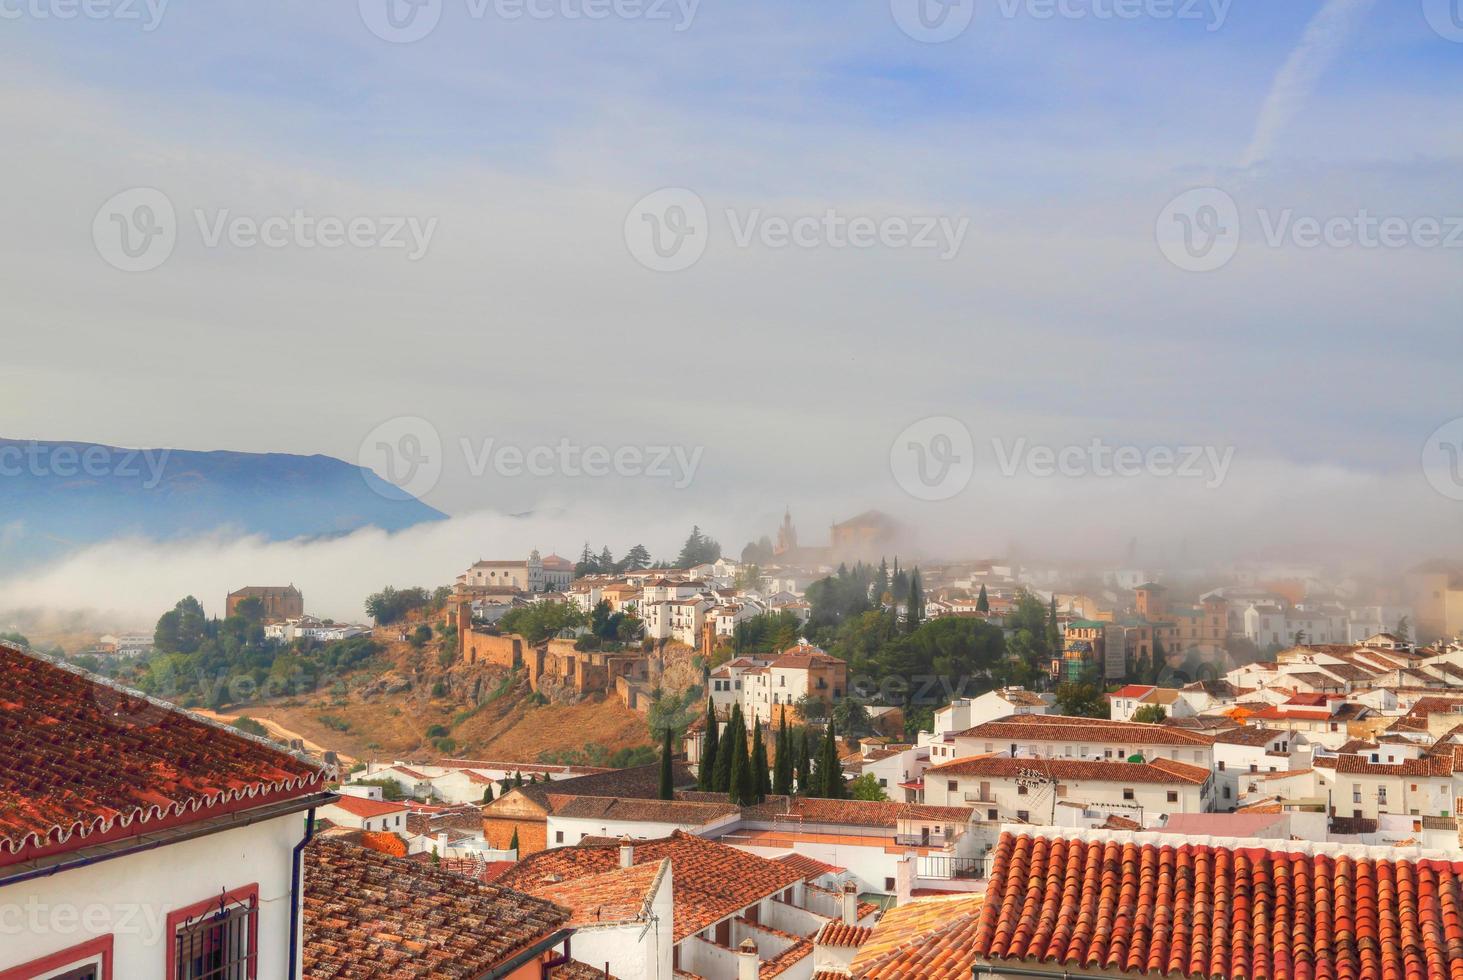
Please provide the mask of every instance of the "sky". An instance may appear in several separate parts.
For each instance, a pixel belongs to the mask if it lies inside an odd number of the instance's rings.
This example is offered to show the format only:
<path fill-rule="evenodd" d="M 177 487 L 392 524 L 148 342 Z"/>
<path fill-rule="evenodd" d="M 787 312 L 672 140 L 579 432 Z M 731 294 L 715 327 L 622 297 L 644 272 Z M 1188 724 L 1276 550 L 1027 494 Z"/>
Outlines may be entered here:
<path fill-rule="evenodd" d="M 792 508 L 815 543 L 827 523 L 878 506 L 919 527 L 930 552 L 1114 555 L 1137 536 L 1153 558 L 1374 554 L 1392 560 L 1463 546 L 1463 472 L 1449 473 L 1463 418 L 1463 12 L 1454 0 L 997 0 L 767 3 L 760 0 L 325 0 L 312 4 L 93 0 L 81 17 L 69 0 L 0 0 L 0 109 L 9 193 L 0 197 L 0 278 L 6 348 L 0 366 L 0 437 L 330 455 L 368 465 L 466 523 L 422 573 L 502 547 L 577 552 L 581 540 L 670 551 L 694 520 L 735 550 Z M 331 249 L 292 225 L 272 247 L 250 239 L 250 223 L 296 215 L 357 227 L 358 238 Z M 511 452 L 626 450 L 610 476 L 587 476 L 558 455 L 528 474 Z M 173 213 L 164 251 L 128 256 L 118 237 L 158 217 L 160 199 Z M 1192 449 L 1227 462 L 1176 474 L 1148 454 Z M 1141 454 L 1139 473 L 1106 476 L 1094 444 Z M 1363 244 L 1369 219 L 1400 221 L 1394 244 Z M 527 512 L 545 523 L 521 533 L 498 518 Z M 1049 475 L 1035 446 L 1070 456 Z"/>

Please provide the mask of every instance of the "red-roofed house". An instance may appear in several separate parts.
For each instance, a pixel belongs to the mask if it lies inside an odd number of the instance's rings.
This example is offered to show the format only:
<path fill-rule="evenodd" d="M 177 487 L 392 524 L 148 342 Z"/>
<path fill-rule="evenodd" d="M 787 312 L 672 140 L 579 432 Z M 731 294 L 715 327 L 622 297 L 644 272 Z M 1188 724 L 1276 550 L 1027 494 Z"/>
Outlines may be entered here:
<path fill-rule="evenodd" d="M 298 961 L 299 853 L 317 809 L 335 798 L 324 789 L 329 772 L 267 743 L 116 687 L 71 668 L 0 645 L 0 879 L 4 934 L 0 944 L 0 978 L 112 979 L 294 976 Z"/>
<path fill-rule="evenodd" d="M 335 801 L 322 807 L 319 812 L 320 816 L 331 821 L 336 826 L 365 831 L 388 832 L 400 834 L 406 834 L 406 817 L 408 809 L 404 804 L 347 795 L 342 795 Z"/>

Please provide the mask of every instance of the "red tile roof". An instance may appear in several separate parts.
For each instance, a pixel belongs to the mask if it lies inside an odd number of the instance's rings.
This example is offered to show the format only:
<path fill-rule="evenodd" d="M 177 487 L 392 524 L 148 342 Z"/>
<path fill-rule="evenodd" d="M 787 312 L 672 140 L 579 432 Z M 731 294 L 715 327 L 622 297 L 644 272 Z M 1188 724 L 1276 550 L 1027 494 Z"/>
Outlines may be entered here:
<path fill-rule="evenodd" d="M 1090 835 L 1085 839 L 1004 834 L 993 854 L 986 900 L 970 942 L 970 953 L 983 961 L 1110 973 L 1263 980 L 1420 980 L 1463 976 L 1463 862 L 1381 860 L 1344 851 L 1275 851 L 1262 847 L 1229 848 L 1123 839 L 1127 835 Z"/>
<path fill-rule="evenodd" d="M 784 864 L 798 871 L 805 879 L 810 881 L 826 874 L 836 874 L 844 872 L 846 869 L 822 862 L 802 854 L 792 853 L 776 859 L 780 863 Z"/>
<path fill-rule="evenodd" d="M 407 809 L 404 804 L 343 795 L 331 805 L 363 818 L 370 818 L 393 813 L 403 812 Z"/>
<path fill-rule="evenodd" d="M 969 980 L 975 959 L 971 943 L 985 898 L 980 895 L 962 895 L 916 901 L 887 911 L 853 960 L 852 969 L 855 976 L 866 980 Z"/>
<path fill-rule="evenodd" d="M 322 791 L 328 772 L 257 740 L 44 659 L 0 645 L 0 821 L 0 866 L 238 811 Z"/>
<path fill-rule="evenodd" d="M 678 831 L 665 839 L 633 841 L 635 864 L 671 859 L 675 913 L 675 938 L 677 942 L 765 898 L 774 895 L 804 879 L 798 869 Z M 618 843 L 556 848 L 530 855 L 500 879 L 503 884 L 526 891 L 536 891 L 544 886 L 602 873 L 619 867 L 620 847 Z"/>
<path fill-rule="evenodd" d="M 575 927 L 594 924 L 639 921 L 647 920 L 657 891 L 670 868 L 668 859 L 636 865 L 627 869 L 620 868 L 563 882 L 537 885 L 531 889 L 530 893 L 566 908 L 572 912 L 570 925 Z"/>
<path fill-rule="evenodd" d="M 871 927 L 851 926 L 835 921 L 823 926 L 814 940 L 815 945 L 838 947 L 860 947 L 867 942 L 872 931 Z"/>
<path fill-rule="evenodd" d="M 319 839 L 304 850 L 303 963 L 305 980 L 396 978 L 476 977 L 506 962 L 521 951 L 552 936 L 569 922 L 569 911 L 551 903 L 495 885 L 476 882 L 431 866 L 388 856 L 335 841 Z"/>
<path fill-rule="evenodd" d="M 1135 783 L 1187 783 L 1201 785 L 1211 777 L 1210 769 L 1161 759 L 1146 763 L 1058 759 L 1016 758 L 1001 756 L 977 756 L 957 760 L 930 768 L 926 774 L 1012 778 L 1028 771 L 1036 771 L 1056 779 Z"/>
<path fill-rule="evenodd" d="M 405 841 L 395 833 L 370 831 L 361 833 L 359 840 L 360 846 L 365 849 L 384 854 L 399 857 L 407 857 L 409 849 Z"/>
<path fill-rule="evenodd" d="M 1009 715 L 957 733 L 956 737 L 989 739 L 993 741 L 1031 739 L 1037 740 L 1152 745 L 1211 746 L 1214 738 L 1202 734 L 1168 726 L 1121 722 L 1057 715 Z"/>

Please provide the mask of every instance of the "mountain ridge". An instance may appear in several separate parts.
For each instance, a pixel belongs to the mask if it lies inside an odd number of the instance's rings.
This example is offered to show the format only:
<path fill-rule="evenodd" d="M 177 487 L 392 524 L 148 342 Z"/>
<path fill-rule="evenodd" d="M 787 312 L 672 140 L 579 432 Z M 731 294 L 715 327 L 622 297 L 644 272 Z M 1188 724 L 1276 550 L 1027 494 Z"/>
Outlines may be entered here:
<path fill-rule="evenodd" d="M 229 450 L 134 449 L 80 441 L 0 439 L 0 560 L 12 568 L 38 564 L 116 537 L 131 535 L 168 540 L 227 530 L 277 541 L 341 535 L 370 526 L 393 532 L 448 516 L 398 489 L 367 469 L 324 454 L 252 453 Z"/>

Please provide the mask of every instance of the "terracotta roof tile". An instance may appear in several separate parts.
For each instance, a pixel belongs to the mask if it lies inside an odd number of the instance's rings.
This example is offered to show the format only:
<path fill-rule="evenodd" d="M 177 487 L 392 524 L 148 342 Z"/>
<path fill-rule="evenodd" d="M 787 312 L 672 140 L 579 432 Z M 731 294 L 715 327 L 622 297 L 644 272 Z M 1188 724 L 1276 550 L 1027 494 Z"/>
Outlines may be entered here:
<path fill-rule="evenodd" d="M 1380 860 L 1339 850 L 1309 854 L 1257 847 L 1233 848 L 1141 842 L 1139 838 L 1070 839 L 1004 833 L 993 854 L 986 901 L 964 954 L 994 964 L 1013 962 L 1102 973 L 1266 980 L 1417 980 L 1463 976 L 1463 862 Z"/>
<path fill-rule="evenodd" d="M 566 908 L 573 914 L 569 925 L 576 927 L 595 924 L 640 921 L 649 915 L 654 897 L 665 874 L 670 871 L 670 861 L 663 859 L 658 862 L 649 862 L 626 869 L 621 868 L 557 883 L 541 884 L 530 889 L 530 893 Z"/>
<path fill-rule="evenodd" d="M 975 960 L 973 945 L 977 923 L 984 904 L 984 895 L 923 899 L 887 911 L 852 962 L 853 975 L 864 980 L 969 980 Z"/>
<path fill-rule="evenodd" d="M 772 896 L 804 879 L 798 869 L 678 831 L 665 839 L 633 841 L 635 864 L 671 859 L 675 913 L 675 938 L 677 942 L 766 897 Z M 557 848 L 530 855 L 499 880 L 507 886 L 532 892 L 549 885 L 602 873 L 619 867 L 620 848 L 617 843 Z"/>
<path fill-rule="evenodd" d="M 328 772 L 267 744 L 45 659 L 0 645 L 0 815 L 0 865 L 147 832 L 162 826 L 192 822 L 322 790 Z"/>
<path fill-rule="evenodd" d="M 1060 741 L 1113 742 L 1135 745 L 1212 746 L 1213 737 L 1168 726 L 1108 721 L 1057 715 L 1026 714 L 997 719 L 958 733 L 956 737 L 985 738 L 993 740 L 1028 739 Z"/>
<path fill-rule="evenodd" d="M 316 840 L 305 850 L 303 967 L 305 980 L 393 978 L 437 978 L 478 976 L 565 927 L 569 912 L 548 902 L 495 885 L 471 881 L 442 870 L 330 840 Z"/>
<path fill-rule="evenodd" d="M 832 922 L 822 927 L 814 941 L 815 945 L 839 947 L 860 947 L 867 942 L 872 931 L 871 927 L 854 926 L 846 925 L 841 922 Z"/>
<path fill-rule="evenodd" d="M 331 804 L 358 817 L 369 818 L 392 813 L 404 812 L 407 808 L 404 804 L 372 799 L 343 795 Z"/>
<path fill-rule="evenodd" d="M 791 853 L 775 860 L 798 871 L 806 880 L 810 881 L 828 874 L 843 873 L 846 869 L 822 862 L 802 854 Z"/>
<path fill-rule="evenodd" d="M 1014 778 L 1024 771 L 1035 770 L 1056 779 L 1135 783 L 1187 783 L 1201 785 L 1211 777 L 1210 769 L 1161 759 L 1146 763 L 1010 757 L 1002 756 L 980 756 L 961 759 L 930 768 L 927 773 L 939 776 L 958 775 Z"/>

